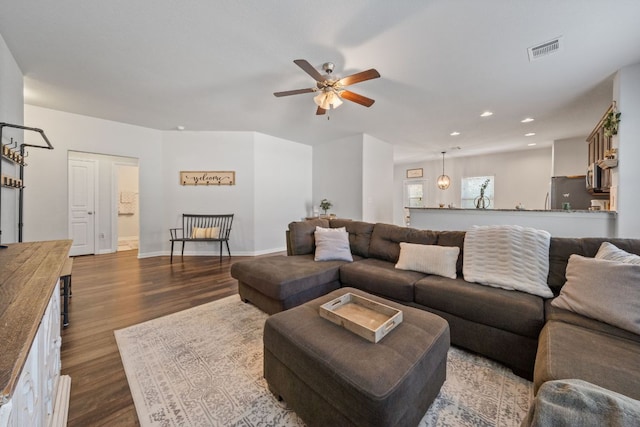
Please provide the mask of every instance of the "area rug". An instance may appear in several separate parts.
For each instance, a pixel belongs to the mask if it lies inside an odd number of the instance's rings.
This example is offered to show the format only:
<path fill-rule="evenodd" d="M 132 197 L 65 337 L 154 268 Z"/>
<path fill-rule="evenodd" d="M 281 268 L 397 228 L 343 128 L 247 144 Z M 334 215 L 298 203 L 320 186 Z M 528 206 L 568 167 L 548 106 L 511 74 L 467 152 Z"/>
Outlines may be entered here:
<path fill-rule="evenodd" d="M 252 305 L 243 303 L 237 295 L 116 331 L 115 335 L 141 426 L 305 426 L 285 402 L 280 402 L 269 392 L 263 376 L 263 356 L 262 337 L 264 322 L 268 316 Z M 447 379 L 436 399 L 420 423 L 420 427 L 437 426 L 518 426 L 525 415 L 532 400 L 532 384 L 497 363 L 452 347 L 448 353 Z"/>

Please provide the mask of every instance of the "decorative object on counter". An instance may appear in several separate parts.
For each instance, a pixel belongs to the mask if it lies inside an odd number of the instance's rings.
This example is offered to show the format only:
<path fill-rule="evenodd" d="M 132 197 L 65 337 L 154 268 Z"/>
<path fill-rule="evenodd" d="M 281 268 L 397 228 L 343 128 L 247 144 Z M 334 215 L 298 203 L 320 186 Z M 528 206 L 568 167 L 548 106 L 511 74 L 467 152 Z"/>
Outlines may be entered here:
<path fill-rule="evenodd" d="M 445 206 L 445 204 L 443 203 L 439 203 L 439 207 L 442 208 L 446 207 Z"/>
<path fill-rule="evenodd" d="M 474 200 L 475 206 L 478 209 L 485 209 L 489 207 L 490 203 L 490 199 L 484 195 L 487 187 L 490 181 L 490 179 L 486 179 L 482 185 L 480 187 L 480 196 L 479 196 Z"/>
<path fill-rule="evenodd" d="M 332 203 L 325 198 L 326 199 L 322 199 L 319 206 L 324 212 L 325 217 L 327 215 L 327 211 L 332 207 Z"/>
<path fill-rule="evenodd" d="M 604 153 L 604 158 L 607 159 L 616 159 L 617 157 L 617 148 L 610 148 L 612 149 L 605 150 Z"/>
<path fill-rule="evenodd" d="M 442 175 L 440 175 L 437 179 L 437 185 L 439 189 L 444 190 L 448 189 L 450 185 L 450 179 L 446 174 L 445 176 L 444 167 L 444 156 L 446 152 L 444 150 L 442 153 Z"/>
<path fill-rule="evenodd" d="M 571 210 L 571 204 L 569 202 L 565 202 L 563 203 L 562 204 L 562 209 L 566 211 Z"/>
<path fill-rule="evenodd" d="M 603 124 L 604 134 L 607 138 L 618 134 L 618 128 L 620 120 L 621 113 L 616 110 L 615 101 L 613 107 L 607 114 L 604 120 Z"/>
<path fill-rule="evenodd" d="M 609 169 L 617 167 L 618 163 L 618 159 L 610 159 L 604 158 L 606 159 L 601 159 L 596 162 L 599 167 L 603 169 Z"/>
<path fill-rule="evenodd" d="M 417 168 L 413 169 L 407 169 L 406 172 L 406 177 L 409 178 L 422 178 L 423 176 L 423 168 Z"/>
<path fill-rule="evenodd" d="M 524 206 L 520 201 L 515 207 L 516 210 L 524 210 L 525 208 Z"/>

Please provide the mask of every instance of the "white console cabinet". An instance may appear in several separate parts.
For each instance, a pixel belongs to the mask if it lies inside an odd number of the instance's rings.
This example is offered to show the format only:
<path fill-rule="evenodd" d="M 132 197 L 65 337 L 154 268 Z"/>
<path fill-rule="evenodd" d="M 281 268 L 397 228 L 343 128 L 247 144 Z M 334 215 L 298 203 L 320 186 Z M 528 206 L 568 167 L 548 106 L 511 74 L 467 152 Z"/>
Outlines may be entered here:
<path fill-rule="evenodd" d="M 7 298 L 8 303 L 0 307 L 0 320 L 2 324 L 0 339 L 7 348 L 3 348 L 3 357 L 11 358 L 0 364 L 0 377 L 4 388 L 0 401 L 0 427 L 49 426 L 66 426 L 70 387 L 70 377 L 61 375 L 61 339 L 60 332 L 61 322 L 59 274 L 70 247 L 65 241 L 57 242 L 15 243 L 0 251 L 0 293 Z"/>

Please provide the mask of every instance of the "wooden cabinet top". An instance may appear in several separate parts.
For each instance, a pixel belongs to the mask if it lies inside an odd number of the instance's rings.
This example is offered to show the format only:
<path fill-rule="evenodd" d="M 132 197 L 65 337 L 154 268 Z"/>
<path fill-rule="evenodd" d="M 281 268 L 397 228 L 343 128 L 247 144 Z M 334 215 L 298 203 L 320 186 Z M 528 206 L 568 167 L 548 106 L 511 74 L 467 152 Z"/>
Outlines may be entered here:
<path fill-rule="evenodd" d="M 9 244 L 8 248 L 0 249 L 0 344 L 1 348 L 0 367 L 0 405 L 11 396 L 28 354 L 47 306 L 54 290 L 64 263 L 68 256 L 71 240 L 51 241 Z"/>

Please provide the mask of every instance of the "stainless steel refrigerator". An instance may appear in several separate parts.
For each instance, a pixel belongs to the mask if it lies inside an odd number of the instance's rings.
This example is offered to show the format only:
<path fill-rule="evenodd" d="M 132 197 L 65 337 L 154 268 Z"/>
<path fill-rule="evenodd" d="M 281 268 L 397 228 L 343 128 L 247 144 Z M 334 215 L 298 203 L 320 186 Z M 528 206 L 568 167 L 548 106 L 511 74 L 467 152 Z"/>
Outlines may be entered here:
<path fill-rule="evenodd" d="M 587 210 L 591 205 L 591 200 L 598 198 L 588 192 L 586 186 L 586 178 L 583 174 L 578 176 L 559 176 L 551 178 L 550 205 L 550 209 L 563 209 L 563 203 L 570 203 L 570 210 Z"/>

